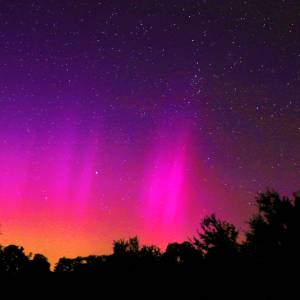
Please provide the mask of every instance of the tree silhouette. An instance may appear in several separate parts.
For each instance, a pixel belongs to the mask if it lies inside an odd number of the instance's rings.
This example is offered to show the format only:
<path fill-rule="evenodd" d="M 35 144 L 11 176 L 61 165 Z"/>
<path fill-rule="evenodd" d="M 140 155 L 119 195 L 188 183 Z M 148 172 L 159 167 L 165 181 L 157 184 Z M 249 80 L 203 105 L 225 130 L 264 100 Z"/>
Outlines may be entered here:
<path fill-rule="evenodd" d="M 129 244 L 126 240 L 121 239 L 119 240 L 113 241 L 113 255 L 118 256 L 118 257 L 126 255 L 126 254 L 128 250 Z"/>
<path fill-rule="evenodd" d="M 300 226 L 300 200 L 299 193 L 295 193 L 292 200 L 286 197 L 281 197 L 276 191 L 268 190 L 267 192 L 258 194 L 256 201 L 258 213 L 251 218 L 249 222 L 250 228 L 246 235 L 246 242 L 244 246 L 246 252 L 250 255 L 259 260 L 268 261 L 276 259 L 293 259 L 298 257 L 300 240 L 299 232 Z"/>
<path fill-rule="evenodd" d="M 205 217 L 202 221 L 200 225 L 200 229 L 197 234 L 198 236 L 193 238 L 193 243 L 196 248 L 200 250 L 207 259 L 222 260 L 236 257 L 238 250 L 239 246 L 237 242 L 238 232 L 233 224 L 220 220 L 216 218 L 215 214 Z"/>
<path fill-rule="evenodd" d="M 8 246 L 0 249 L 0 271 L 2 272 L 15 273 L 22 272 L 26 272 L 28 269 L 29 262 L 29 258 L 25 255 L 23 246 L 21 247 L 14 245 L 10 245 Z"/>
<path fill-rule="evenodd" d="M 265 290 L 264 297 L 274 291 L 268 290 L 269 282 L 273 285 L 283 285 L 283 280 L 278 281 L 278 274 L 291 275 L 289 268 L 299 266 L 300 236 L 300 193 L 295 193 L 292 199 L 280 196 L 277 192 L 268 190 L 264 193 L 259 193 L 256 199 L 258 212 L 249 220 L 249 228 L 246 233 L 244 242 L 238 242 L 238 232 L 233 224 L 219 219 L 213 214 L 206 217 L 200 222 L 200 228 L 191 240 L 180 243 L 170 243 L 164 252 L 154 245 L 141 245 L 137 236 L 113 241 L 113 253 L 109 255 L 92 255 L 84 257 L 80 256 L 72 259 L 64 257 L 60 258 L 54 269 L 55 273 L 95 274 L 100 277 L 110 275 L 114 278 L 156 278 L 161 275 L 166 278 L 182 278 L 186 275 L 197 274 L 195 278 L 205 286 L 211 279 L 218 288 L 222 283 L 229 287 L 233 287 L 240 277 L 252 281 L 252 286 L 256 287 L 260 286 Z M 13 274 L 29 272 L 47 275 L 50 271 L 50 265 L 46 257 L 42 254 L 26 255 L 23 248 L 12 244 L 3 248 L 0 244 L 0 272 Z M 213 290 L 207 290 L 210 297 Z M 231 276 L 223 275 L 230 272 Z"/>
<path fill-rule="evenodd" d="M 140 248 L 139 243 L 138 237 L 136 236 L 131 238 L 130 238 L 127 240 L 122 239 L 114 241 L 113 242 L 113 253 L 114 255 L 121 256 L 125 255 L 129 253 L 134 254 L 134 253 L 138 253 Z"/>
<path fill-rule="evenodd" d="M 140 256 L 143 261 L 150 261 L 148 262 L 156 261 L 160 258 L 161 254 L 161 253 L 160 249 L 156 246 L 152 245 L 148 246 L 143 246 L 140 250 Z"/>
<path fill-rule="evenodd" d="M 191 265 L 200 261 L 202 255 L 201 251 L 199 251 L 194 247 L 192 243 L 186 241 L 182 243 L 172 243 L 168 245 L 164 254 L 164 258 L 167 263 L 175 265 Z"/>
<path fill-rule="evenodd" d="M 29 268 L 31 272 L 38 273 L 49 273 L 50 271 L 50 264 L 48 261 L 47 257 L 41 254 L 35 254 L 32 260 L 29 261 Z"/>
<path fill-rule="evenodd" d="M 121 239 L 113 242 L 113 254 L 110 259 L 109 263 L 113 273 L 123 273 L 129 270 L 132 271 L 137 269 L 139 261 L 139 253 L 140 247 L 138 237 L 135 236 L 128 239 L 128 240 Z"/>
<path fill-rule="evenodd" d="M 75 265 L 75 263 L 73 259 L 71 259 L 63 257 L 62 259 L 61 257 L 55 267 L 54 271 L 57 272 L 74 272 L 76 270 Z"/>
<path fill-rule="evenodd" d="M 139 241 L 138 237 L 136 235 L 135 237 L 129 238 L 128 243 L 128 250 L 131 254 L 135 254 L 139 253 L 140 248 Z"/>

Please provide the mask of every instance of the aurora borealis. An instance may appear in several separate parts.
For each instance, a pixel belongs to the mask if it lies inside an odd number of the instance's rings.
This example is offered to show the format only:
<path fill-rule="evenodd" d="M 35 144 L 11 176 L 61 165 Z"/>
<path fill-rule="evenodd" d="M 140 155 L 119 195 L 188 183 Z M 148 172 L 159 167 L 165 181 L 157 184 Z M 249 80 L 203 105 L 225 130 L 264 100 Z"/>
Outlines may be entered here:
<path fill-rule="evenodd" d="M 299 21 L 300 5 L 297 1 L 163 1 L 77 1 L 57 0 L 31 1 L 0 1 L 0 204 L 1 244 L 15 243 L 23 245 L 28 251 L 42 252 L 55 262 L 58 257 L 110 253 L 113 239 L 138 235 L 144 243 L 153 243 L 163 248 L 169 241 L 181 241 L 194 234 L 202 217 L 213 212 L 243 228 L 248 217 L 253 211 L 254 198 L 257 192 L 271 186 L 288 195 L 299 189 L 300 161 L 300 101 L 299 97 L 300 65 Z"/>

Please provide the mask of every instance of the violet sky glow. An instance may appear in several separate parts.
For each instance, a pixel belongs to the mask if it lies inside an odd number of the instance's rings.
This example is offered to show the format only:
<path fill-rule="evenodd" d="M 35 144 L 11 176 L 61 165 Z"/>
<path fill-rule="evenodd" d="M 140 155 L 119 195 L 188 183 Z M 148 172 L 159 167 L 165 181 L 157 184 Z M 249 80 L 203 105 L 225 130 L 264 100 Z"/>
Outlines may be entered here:
<path fill-rule="evenodd" d="M 295 1 L 163 1 L 54 1 L 2 1 L 0 11 L 0 202 L 1 244 L 16 243 L 24 246 L 27 251 L 42 252 L 54 262 L 58 257 L 110 253 L 113 240 L 138 235 L 144 243 L 165 247 L 168 242 L 184 240 L 194 234 L 202 217 L 213 212 L 243 228 L 247 219 L 254 209 L 254 196 L 259 191 L 271 186 L 288 195 L 299 188 L 300 160 L 300 105 L 299 92 L 300 70 L 299 17 L 300 5 Z"/>

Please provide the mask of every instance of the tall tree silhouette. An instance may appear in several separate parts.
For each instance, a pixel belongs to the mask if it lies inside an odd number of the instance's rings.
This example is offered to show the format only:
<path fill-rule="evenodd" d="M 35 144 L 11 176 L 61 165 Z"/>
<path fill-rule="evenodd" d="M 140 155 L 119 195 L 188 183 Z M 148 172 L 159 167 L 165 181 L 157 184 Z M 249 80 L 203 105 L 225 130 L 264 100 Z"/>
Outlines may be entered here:
<path fill-rule="evenodd" d="M 256 202 L 258 210 L 257 214 L 251 218 L 249 223 L 250 228 L 246 235 L 246 239 L 245 248 L 248 254 L 252 255 L 257 259 L 262 261 L 277 259 L 293 259 L 298 257 L 300 241 L 299 231 L 300 229 L 300 193 L 295 193 L 292 200 L 286 197 L 282 197 L 276 192 L 269 189 L 266 193 L 260 193 L 257 197 Z"/>

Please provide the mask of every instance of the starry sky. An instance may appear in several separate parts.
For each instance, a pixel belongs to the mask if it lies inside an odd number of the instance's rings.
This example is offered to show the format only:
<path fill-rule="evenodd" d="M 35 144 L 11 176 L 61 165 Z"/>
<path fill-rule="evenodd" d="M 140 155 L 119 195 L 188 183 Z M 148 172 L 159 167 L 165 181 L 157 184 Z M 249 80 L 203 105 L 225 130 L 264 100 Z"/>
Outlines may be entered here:
<path fill-rule="evenodd" d="M 16 243 L 24 246 L 27 251 L 42 252 L 54 263 L 59 257 L 111 253 L 113 240 L 138 235 L 143 243 L 154 244 L 164 248 L 168 242 L 181 241 L 194 234 L 202 217 L 213 212 L 244 229 L 246 220 L 254 211 L 254 198 L 257 192 L 272 187 L 287 195 L 299 189 L 300 161 L 300 1 L 256 0 L 251 1 L 189 0 L 140 0 L 82 1 L 59 0 L 27 1 L 5 0 L 0 2 L 0 204 L 1 244 Z"/>

